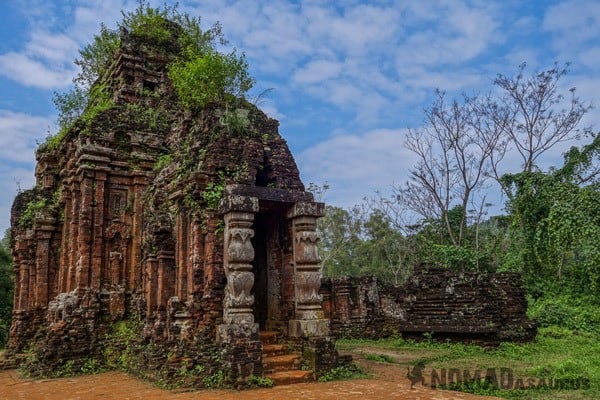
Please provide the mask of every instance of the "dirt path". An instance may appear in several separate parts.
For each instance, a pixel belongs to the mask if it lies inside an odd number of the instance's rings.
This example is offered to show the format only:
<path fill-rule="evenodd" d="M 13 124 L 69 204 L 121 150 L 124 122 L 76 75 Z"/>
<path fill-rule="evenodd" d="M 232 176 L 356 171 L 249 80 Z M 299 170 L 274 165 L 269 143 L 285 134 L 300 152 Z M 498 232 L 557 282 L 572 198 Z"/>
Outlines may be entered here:
<path fill-rule="evenodd" d="M 0 371 L 0 400 L 30 399 L 61 400 L 71 399 L 88 400 L 97 399 L 108 400 L 112 399 L 119 400 L 133 399 L 154 400 L 162 399 L 177 400 L 191 399 L 210 400 L 274 400 L 313 399 L 317 400 L 340 399 L 378 399 L 382 400 L 393 398 L 411 400 L 490 399 L 492 398 L 448 391 L 436 390 L 420 386 L 412 390 L 403 369 L 398 366 L 384 364 L 375 368 L 375 373 L 385 370 L 384 376 L 372 379 L 362 379 L 321 383 L 313 383 L 278 386 L 271 389 L 258 389 L 239 392 L 234 391 L 216 390 L 180 393 L 163 390 L 120 372 L 108 372 L 103 374 L 48 380 L 30 380 L 21 378 L 15 370 Z"/>
<path fill-rule="evenodd" d="M 322 383 L 311 383 L 277 386 L 270 389 L 258 389 L 242 391 L 218 390 L 208 390 L 192 392 L 181 392 L 164 390 L 120 372 L 107 372 L 102 374 L 56 379 L 34 380 L 22 378 L 16 370 L 0 371 L 0 400 L 15 400 L 19 399 L 34 400 L 127 400 L 131 399 L 152 400 L 185 400 L 189 399 L 200 400 L 292 400 L 297 399 L 318 400 L 349 399 L 347 400 L 386 399 L 426 400 L 457 400 L 494 399 L 491 397 L 479 396 L 463 393 L 433 389 L 420 385 L 411 390 L 409 381 L 406 376 L 406 363 L 418 355 L 395 351 L 386 351 L 365 347 L 351 352 L 354 359 L 361 367 L 372 375 L 374 379 L 360 379 Z M 368 353 L 386 354 L 392 357 L 397 363 L 383 363 L 370 360 L 364 357 Z"/>

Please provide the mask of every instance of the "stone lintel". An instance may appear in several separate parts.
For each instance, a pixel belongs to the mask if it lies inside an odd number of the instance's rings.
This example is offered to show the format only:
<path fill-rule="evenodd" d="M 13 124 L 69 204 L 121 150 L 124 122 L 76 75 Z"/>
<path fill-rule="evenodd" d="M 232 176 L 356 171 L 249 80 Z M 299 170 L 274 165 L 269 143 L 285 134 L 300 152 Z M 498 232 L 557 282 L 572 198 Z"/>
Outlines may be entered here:
<path fill-rule="evenodd" d="M 304 216 L 317 218 L 325 216 L 325 204 L 320 202 L 314 202 L 298 202 L 294 204 L 291 208 L 288 213 L 288 218 L 295 218 Z"/>
<path fill-rule="evenodd" d="M 234 211 L 241 212 L 257 213 L 259 210 L 259 205 L 258 198 L 254 197 L 245 196 L 237 195 L 227 195 L 222 198 L 219 204 L 219 213 L 224 214 Z"/>
<path fill-rule="evenodd" d="M 328 319 L 312 319 L 308 320 L 298 319 L 296 320 L 290 320 L 288 326 L 288 335 L 291 337 L 324 337 L 329 336 L 330 332 Z"/>
<path fill-rule="evenodd" d="M 293 190 L 274 188 L 236 184 L 226 185 L 225 191 L 226 195 L 234 195 L 257 198 L 262 201 L 281 202 L 286 203 L 309 202 L 313 202 L 313 197 L 312 193 L 304 191 Z"/>

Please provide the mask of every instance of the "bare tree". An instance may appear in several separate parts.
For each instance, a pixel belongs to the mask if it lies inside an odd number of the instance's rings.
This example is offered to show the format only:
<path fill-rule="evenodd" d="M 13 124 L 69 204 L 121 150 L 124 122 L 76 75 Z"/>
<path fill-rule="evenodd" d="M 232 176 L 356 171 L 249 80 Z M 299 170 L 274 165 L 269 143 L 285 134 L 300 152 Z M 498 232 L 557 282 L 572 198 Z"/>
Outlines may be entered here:
<path fill-rule="evenodd" d="M 491 167 L 491 162 L 502 158 L 504 149 L 501 131 L 488 129 L 482 134 L 473 116 L 479 98 L 466 98 L 462 104 L 455 100 L 447 103 L 443 92 L 438 91 L 434 104 L 425 110 L 426 123 L 423 128 L 410 130 L 404 145 L 418 157 L 417 163 L 410 171 L 410 177 L 403 191 L 405 200 L 412 210 L 427 219 L 442 220 L 452 245 L 462 246 L 467 225 L 467 210 L 474 194 L 485 185 Z M 462 209 L 462 215 L 457 227 L 453 226 L 449 218 L 449 210 L 457 205 Z"/>
<path fill-rule="evenodd" d="M 522 172 L 531 172 L 537 168 L 536 163 L 540 156 L 559 143 L 573 139 L 589 128 L 579 128 L 580 121 L 586 113 L 591 109 L 591 105 L 583 102 L 575 95 L 575 87 L 569 89 L 570 95 L 561 94 L 559 84 L 561 78 L 567 74 L 569 63 L 560 68 L 557 63 L 551 68 L 528 77 L 524 77 L 525 62 L 519 66 L 516 76 L 510 77 L 500 74 L 495 78 L 494 83 L 501 91 L 501 97 L 497 99 L 490 96 L 486 102 L 480 104 L 477 110 L 478 115 L 487 120 L 489 125 L 502 130 L 506 136 L 512 148 L 517 151 L 522 160 Z"/>

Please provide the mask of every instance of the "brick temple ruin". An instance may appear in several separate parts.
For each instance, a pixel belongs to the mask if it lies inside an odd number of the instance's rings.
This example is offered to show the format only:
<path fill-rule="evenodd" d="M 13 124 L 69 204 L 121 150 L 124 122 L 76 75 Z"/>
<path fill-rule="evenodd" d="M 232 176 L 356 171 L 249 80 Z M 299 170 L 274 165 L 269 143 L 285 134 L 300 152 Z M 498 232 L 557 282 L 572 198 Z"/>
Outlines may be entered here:
<path fill-rule="evenodd" d="M 166 379 L 183 370 L 191 376 L 193 386 L 202 386 L 202 376 L 240 383 L 252 376 L 268 376 L 276 380 L 306 380 L 336 364 L 336 355 L 319 294 L 322 273 L 317 248 L 316 219 L 324 214 L 324 204 L 316 202 L 299 179 L 299 171 L 287 145 L 278 132 L 278 122 L 241 99 L 226 106 L 211 104 L 194 112 L 179 109 L 166 69 L 178 53 L 177 41 L 162 46 L 123 31 L 122 44 L 112 65 L 97 85 L 110 96 L 111 106 L 74 125 L 58 143 L 44 145 L 37 151 L 36 187 L 18 194 L 11 215 L 16 279 L 14 311 L 8 349 L 12 355 L 29 350 L 29 369 L 38 373 L 54 373 L 70 362 L 70 369 L 111 356 L 105 351 L 124 352 L 141 375 L 153 380 Z M 136 327 L 135 338 L 118 338 L 126 321 Z"/>
<path fill-rule="evenodd" d="M 81 119 L 37 150 L 36 187 L 20 193 L 13 203 L 11 218 L 16 283 L 13 316 L 7 355 L 35 375 L 55 375 L 92 369 L 99 365 L 122 368 L 152 381 L 191 387 L 209 387 L 226 383 L 242 387 L 253 377 L 269 377 L 279 383 L 309 380 L 338 364 L 333 335 L 378 337 L 412 328 L 415 333 L 450 326 L 457 334 L 500 327 L 503 321 L 498 313 L 486 320 L 479 317 L 494 304 L 513 305 L 503 311 L 524 317 L 524 295 L 512 277 L 496 284 L 467 285 L 450 272 L 413 278 L 420 282 L 396 291 L 366 278 L 325 280 L 322 288 L 316 220 L 324 214 L 324 206 L 305 190 L 294 159 L 278 131 L 278 123 L 251 104 L 239 99 L 190 111 L 181 107 L 167 73 L 167 67 L 179 54 L 174 26 L 172 42 L 159 44 L 124 31 L 115 60 L 94 87 L 101 100 L 93 99 Z M 446 284 L 454 279 L 457 283 L 450 292 Z M 527 331 L 527 320 L 520 320 Z"/>
<path fill-rule="evenodd" d="M 527 317 L 527 299 L 518 273 L 489 273 L 469 272 L 457 273 L 447 269 L 421 267 L 401 287 L 380 281 L 373 277 L 350 277 L 324 278 L 321 290 L 325 315 L 330 321 L 330 330 L 335 337 L 380 339 L 397 333 L 409 338 L 423 338 L 426 334 L 435 339 L 475 343 L 487 346 L 496 346 L 503 342 L 524 342 L 532 340 L 537 333 L 536 324 Z"/>

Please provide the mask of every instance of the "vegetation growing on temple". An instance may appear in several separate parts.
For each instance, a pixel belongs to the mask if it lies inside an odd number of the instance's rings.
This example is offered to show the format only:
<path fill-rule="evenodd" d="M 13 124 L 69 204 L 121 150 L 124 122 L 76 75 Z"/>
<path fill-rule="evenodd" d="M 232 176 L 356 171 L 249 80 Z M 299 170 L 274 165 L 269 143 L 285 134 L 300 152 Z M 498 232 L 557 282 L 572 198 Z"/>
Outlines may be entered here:
<path fill-rule="evenodd" d="M 74 63 L 80 67 L 80 72 L 73 80 L 73 86 L 69 91 L 54 94 L 54 102 L 58 111 L 59 132 L 49 136 L 39 150 L 54 150 L 61 143 L 71 128 L 77 123 L 87 125 L 99 114 L 116 106 L 107 84 L 107 74 L 117 52 L 122 45 L 121 40 L 124 33 L 136 37 L 149 45 L 165 49 L 174 55 L 168 66 L 168 75 L 178 96 L 171 99 L 172 104 L 162 105 L 175 109 L 178 103 L 189 109 L 198 110 L 210 103 L 217 103 L 230 113 L 245 107 L 244 97 L 254 84 L 254 79 L 250 76 L 244 54 L 240 54 L 234 49 L 227 53 L 221 52 L 217 46 L 227 44 L 218 22 L 206 30 L 202 28 L 200 18 L 181 13 L 176 6 L 151 7 L 147 2 L 142 0 L 134 11 L 122 11 L 123 17 L 114 30 L 103 24 L 98 34 L 93 37 L 92 42 L 79 51 L 79 56 Z M 144 89 L 142 96 L 153 97 L 153 91 Z M 151 104 L 154 109 L 157 104 Z"/>

